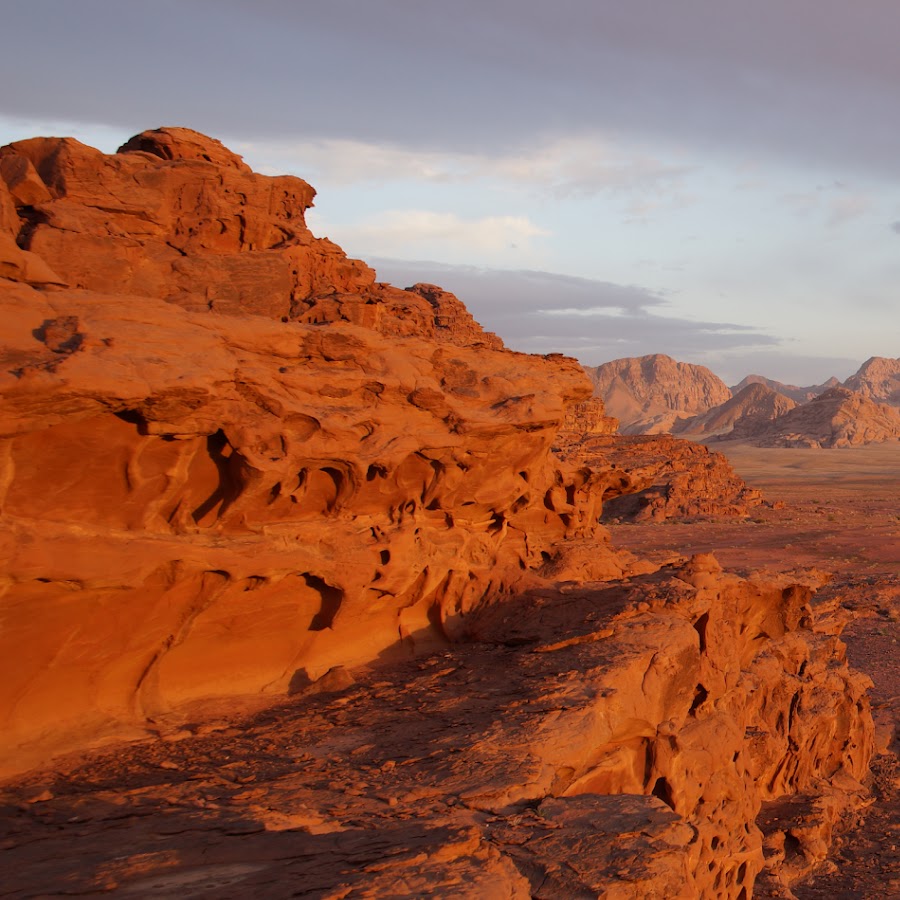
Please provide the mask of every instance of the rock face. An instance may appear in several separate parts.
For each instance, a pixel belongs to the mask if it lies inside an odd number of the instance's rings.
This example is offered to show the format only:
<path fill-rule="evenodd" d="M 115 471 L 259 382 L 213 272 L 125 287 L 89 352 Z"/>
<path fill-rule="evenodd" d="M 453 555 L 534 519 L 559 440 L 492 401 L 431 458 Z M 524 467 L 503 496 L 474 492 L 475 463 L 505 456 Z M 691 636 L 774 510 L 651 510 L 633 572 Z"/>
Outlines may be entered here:
<path fill-rule="evenodd" d="M 737 421 L 728 438 L 747 440 L 759 446 L 780 447 L 837 448 L 900 440 L 900 414 L 895 407 L 873 401 L 867 397 L 843 387 L 830 389 L 807 404 L 794 408 L 773 421 L 766 427 L 759 427 L 759 422 Z"/>
<path fill-rule="evenodd" d="M 775 392 L 791 399 L 796 404 L 803 404 L 829 389 L 841 385 L 837 378 L 832 377 L 822 384 L 803 387 L 787 384 L 759 375 L 748 375 L 737 385 L 731 388 L 732 394 L 736 395 L 752 384 L 760 384 Z"/>
<path fill-rule="evenodd" d="M 431 284 L 395 289 L 304 225 L 314 191 L 301 179 L 257 176 L 221 144 L 184 128 L 143 132 L 110 156 L 68 139 L 33 139 L 0 149 L 0 302 L 4 328 L 0 374 L 0 550 L 5 561 L 0 600 L 0 769 L 5 776 L 110 739 L 156 737 L 34 791 L 31 775 L 13 783 L 10 870 L 25 893 L 207 890 L 220 897 L 292 893 L 299 879 L 324 896 L 609 897 L 747 898 L 765 862 L 757 816 L 763 802 L 786 794 L 837 809 L 857 796 L 873 743 L 863 680 L 849 672 L 837 637 L 820 627 L 801 586 L 739 579 L 705 556 L 665 568 L 614 549 L 599 517 L 615 498 L 642 491 L 651 516 L 721 510 L 729 490 L 737 513 L 742 483 L 704 447 L 664 438 L 571 437 L 580 422 L 599 432 L 611 426 L 585 378 L 575 360 L 512 353 L 474 322 L 457 299 Z M 688 413 L 716 388 L 672 385 L 667 393 L 646 389 L 647 411 L 664 395 Z M 786 817 L 780 858 L 820 858 L 820 845 L 793 832 Z M 286 705 L 214 735 L 237 702 Z M 665 372 L 678 364 L 655 357 L 647 367 Z M 652 497 L 662 470 L 672 489 Z"/>
<path fill-rule="evenodd" d="M 864 677 L 848 674 L 841 644 L 809 607 L 809 589 L 749 582 L 722 572 L 710 556 L 700 556 L 625 583 L 545 587 L 475 613 L 465 624 L 466 641 L 428 659 L 410 662 L 332 694 L 293 703 L 220 733 L 184 728 L 176 740 L 121 750 L 51 784 L 26 780 L 11 799 L 34 811 L 18 821 L 19 840 L 6 849 L 7 887 L 34 895 L 117 890 L 148 895 L 186 883 L 222 898 L 289 894 L 301 880 L 308 892 L 323 896 L 514 898 L 748 898 L 764 865 L 771 880 L 818 862 L 840 806 L 860 793 L 873 739 Z M 788 813 L 787 799 L 807 810 L 801 824 Z M 77 832 L 66 835 L 63 823 L 76 817 Z M 765 811 L 766 835 L 755 820 Z"/>
<path fill-rule="evenodd" d="M 620 429 L 623 434 L 659 433 L 669 431 L 678 419 L 700 414 L 723 403 L 731 397 L 728 387 L 708 369 L 702 366 L 678 362 L 665 355 L 656 355 L 616 360 L 587 370 L 595 386 L 595 393 L 602 398 L 609 414 L 620 420 Z"/>
<path fill-rule="evenodd" d="M 371 270 L 307 233 L 301 216 L 313 193 L 300 179 L 257 177 L 217 142 L 177 130 L 142 134 L 110 157 L 69 140 L 36 139 L 4 148 L 2 155 L 46 187 L 44 202 L 20 203 L 18 240 L 26 248 L 2 294 L 5 340 L 0 406 L 3 468 L 3 544 L 8 566 L 0 656 L 11 668 L 0 688 L 5 765 L 147 721 L 176 705 L 234 694 L 281 693 L 336 666 L 367 662 L 382 654 L 447 642 L 465 612 L 541 569 L 564 537 L 593 537 L 602 498 L 603 474 L 565 470 L 548 451 L 569 405 L 589 397 L 590 387 L 574 360 L 514 355 L 478 327 L 452 295 L 421 285 L 411 293 L 375 284 Z M 623 567 L 599 537 L 594 569 L 618 575 Z M 36 260 L 60 274 L 54 283 L 32 276 Z"/>
<path fill-rule="evenodd" d="M 900 358 L 894 359 L 879 357 L 872 357 L 864 363 L 857 372 L 843 383 L 844 387 L 875 401 L 900 407 Z"/>
<path fill-rule="evenodd" d="M 725 457 L 702 445 L 668 435 L 644 436 L 585 436 L 576 441 L 560 441 L 561 454 L 565 460 L 602 470 L 611 468 L 619 482 L 610 480 L 603 509 L 603 520 L 611 522 L 663 521 L 669 519 L 688 519 L 700 517 L 744 517 L 762 501 L 761 494 L 751 489 L 737 476 Z"/>
<path fill-rule="evenodd" d="M 673 433 L 687 435 L 695 439 L 707 439 L 713 437 L 730 438 L 735 430 L 744 437 L 766 430 L 774 420 L 795 408 L 797 404 L 791 399 L 758 383 L 751 383 L 724 403 L 701 415 L 677 422 L 673 427 Z"/>

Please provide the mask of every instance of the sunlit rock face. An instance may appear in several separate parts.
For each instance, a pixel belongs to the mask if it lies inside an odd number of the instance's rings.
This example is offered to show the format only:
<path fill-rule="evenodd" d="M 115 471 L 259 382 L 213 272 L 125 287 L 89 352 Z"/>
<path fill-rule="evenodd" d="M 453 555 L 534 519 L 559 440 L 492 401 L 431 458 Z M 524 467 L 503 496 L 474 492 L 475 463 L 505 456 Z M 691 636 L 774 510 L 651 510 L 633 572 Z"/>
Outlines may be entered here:
<path fill-rule="evenodd" d="M 511 353 L 476 324 L 455 297 L 427 284 L 405 291 L 376 284 L 371 270 L 309 234 L 302 220 L 314 192 L 300 179 L 256 176 L 221 144 L 175 128 L 139 136 L 111 157 L 67 139 L 34 139 L 3 149 L 4 172 L 25 173 L 1 196 L 10 243 L 3 293 L 5 336 L 2 404 L 4 541 L 9 562 L 1 656 L 13 669 L 1 687 L 6 745 L 65 746 L 126 722 L 139 723 L 183 702 L 231 694 L 287 691 L 299 671 L 314 679 L 333 666 L 370 662 L 381 654 L 449 640 L 468 609 L 504 592 L 552 560 L 564 538 L 598 538 L 592 565 L 597 575 L 620 575 L 623 567 L 597 527 L 605 475 L 561 464 L 548 451 L 569 404 L 588 398 L 591 389 L 575 361 Z"/>
<path fill-rule="evenodd" d="M 512 353 L 474 321 L 457 298 L 428 283 L 400 291 L 305 227 L 314 191 L 299 178 L 258 176 L 219 143 L 183 128 L 144 132 L 110 156 L 68 139 L 33 139 L 0 149 L 0 312 L 4 326 L 0 380 L 0 552 L 5 560 L 0 601 L 0 769 L 6 776 L 111 738 L 164 736 L 115 755 L 37 795 L 91 845 L 90 863 L 45 841 L 41 866 L 12 865 L 24 891 L 150 889 L 159 863 L 168 878 L 216 861 L 216 841 L 239 809 L 245 841 L 228 849 L 238 897 L 295 879 L 294 859 L 329 897 L 408 884 L 406 895 L 748 898 L 764 863 L 761 805 L 788 796 L 821 810 L 801 835 L 770 827 L 769 870 L 789 879 L 819 860 L 838 812 L 857 798 L 873 745 L 865 681 L 848 670 L 840 642 L 811 609 L 806 588 L 730 575 L 707 555 L 661 567 L 614 549 L 600 520 L 604 507 L 636 497 L 636 516 L 743 514 L 752 497 L 718 455 L 671 437 L 623 439 L 575 360 Z M 86 822 L 78 804 L 98 784 L 117 784 L 117 803 L 141 805 L 140 830 L 121 840 L 109 817 Z M 198 721 L 278 700 L 290 706 L 219 733 Z M 179 831 L 166 816 L 177 805 L 191 823 Z M 194 775 L 219 799 L 199 803 Z M 193 776 L 148 779 L 147 768 Z M 228 766 L 241 768 L 233 782 L 219 776 Z M 34 799 L 23 775 L 22 805 Z"/>
<path fill-rule="evenodd" d="M 619 419 L 622 434 L 655 434 L 671 431 L 678 420 L 706 412 L 731 398 L 731 390 L 706 367 L 677 361 L 663 354 L 654 354 L 648 356 L 615 360 L 587 370 L 597 393 L 603 400 L 608 414 Z"/>

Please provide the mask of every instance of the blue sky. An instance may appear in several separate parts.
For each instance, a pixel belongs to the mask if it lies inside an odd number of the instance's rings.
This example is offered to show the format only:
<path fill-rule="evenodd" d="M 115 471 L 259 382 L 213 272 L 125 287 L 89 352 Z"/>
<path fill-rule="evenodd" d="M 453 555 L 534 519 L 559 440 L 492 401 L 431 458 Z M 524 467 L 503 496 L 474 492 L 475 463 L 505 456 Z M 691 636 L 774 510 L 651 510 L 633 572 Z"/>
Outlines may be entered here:
<path fill-rule="evenodd" d="M 655 352 L 707 365 L 731 384 L 750 372 L 805 385 L 851 374 L 868 356 L 900 354 L 900 118 L 898 114 L 900 8 L 890 0 L 760 0 L 753 4 L 714 0 L 562 0 L 552 5 L 530 1 L 335 0 L 316 5 L 275 0 L 160 0 L 152 5 L 93 0 L 31 0 L 4 10 L 8 46 L 0 60 L 0 74 L 11 89 L 0 100 L 0 143 L 38 134 L 69 134 L 109 152 L 140 129 L 181 124 L 217 136 L 262 173 L 291 172 L 309 180 L 319 192 L 310 227 L 374 265 L 382 278 L 400 286 L 430 280 L 458 293 L 478 319 L 518 350 L 570 352 L 587 364 Z"/>

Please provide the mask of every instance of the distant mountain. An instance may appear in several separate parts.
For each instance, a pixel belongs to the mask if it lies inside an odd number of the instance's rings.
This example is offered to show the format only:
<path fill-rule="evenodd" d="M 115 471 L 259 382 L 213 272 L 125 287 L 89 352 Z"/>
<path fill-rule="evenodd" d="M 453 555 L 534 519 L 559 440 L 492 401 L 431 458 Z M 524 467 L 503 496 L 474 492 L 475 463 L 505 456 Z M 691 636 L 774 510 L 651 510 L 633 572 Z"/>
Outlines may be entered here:
<path fill-rule="evenodd" d="M 766 431 L 776 419 L 784 415 L 798 405 L 793 399 L 758 382 L 750 382 L 733 397 L 703 414 L 675 423 L 672 433 L 702 439 L 716 436 L 731 437 L 735 431 L 748 436 Z"/>
<path fill-rule="evenodd" d="M 750 384 L 761 384 L 778 393 L 790 398 L 798 404 L 806 403 L 828 390 L 841 384 L 836 377 L 832 377 L 822 384 L 804 387 L 786 384 L 758 375 L 747 375 L 739 384 L 730 389 L 735 396 Z"/>
<path fill-rule="evenodd" d="M 900 358 L 896 359 L 877 357 L 872 357 L 865 362 L 856 373 L 844 382 L 842 386 L 859 393 L 876 401 L 900 407 Z"/>
<path fill-rule="evenodd" d="M 864 395 L 840 386 L 827 391 L 806 404 L 797 406 L 772 421 L 768 427 L 762 429 L 750 421 L 736 424 L 728 439 L 747 440 L 758 446 L 775 447 L 841 448 L 896 440 L 900 440 L 900 411 L 893 406 L 876 402 Z"/>
<path fill-rule="evenodd" d="M 585 367 L 595 386 L 595 393 L 603 399 L 607 414 L 619 418 L 621 434 L 652 434 L 670 431 L 679 419 L 699 415 L 731 398 L 731 392 L 725 383 L 705 367 L 676 361 L 669 356 L 656 354 L 648 356 L 615 360 L 596 367 Z"/>

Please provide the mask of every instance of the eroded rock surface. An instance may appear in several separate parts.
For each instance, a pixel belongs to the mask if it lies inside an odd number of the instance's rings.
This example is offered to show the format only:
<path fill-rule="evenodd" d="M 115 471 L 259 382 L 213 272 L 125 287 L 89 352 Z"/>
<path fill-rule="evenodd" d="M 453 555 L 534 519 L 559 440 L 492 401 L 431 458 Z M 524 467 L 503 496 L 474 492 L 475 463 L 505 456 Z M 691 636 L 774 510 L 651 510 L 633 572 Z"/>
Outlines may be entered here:
<path fill-rule="evenodd" d="M 843 387 L 835 387 L 818 396 L 808 403 L 790 410 L 763 427 L 757 421 L 745 420 L 736 422 L 733 430 L 727 437 L 733 439 L 748 440 L 758 446 L 771 447 L 837 448 L 858 446 L 875 443 L 894 442 L 900 440 L 900 413 L 896 407 L 875 401 L 866 396 Z"/>
<path fill-rule="evenodd" d="M 696 443 L 667 435 L 642 436 L 604 435 L 585 435 L 576 440 L 563 433 L 557 442 L 563 458 L 599 469 L 611 469 L 618 480 L 610 479 L 603 511 L 604 520 L 621 522 L 660 521 L 701 517 L 739 517 L 748 515 L 751 509 L 763 501 L 760 492 L 750 489 L 734 471 L 724 456 Z"/>
<path fill-rule="evenodd" d="M 0 768 L 7 776 L 4 843 L 10 893 L 175 892 L 199 897 L 296 896 L 298 879 L 309 897 L 748 897 L 764 862 L 760 804 L 798 796 L 832 810 L 857 803 L 873 740 L 864 680 L 849 671 L 834 628 L 817 629 L 806 587 L 736 578 L 707 556 L 664 568 L 613 547 L 599 518 L 628 494 L 652 517 L 740 513 L 753 498 L 715 453 L 673 438 L 627 439 L 602 433 L 612 425 L 575 360 L 512 353 L 477 324 L 454 296 L 426 283 L 399 291 L 304 225 L 314 191 L 301 179 L 259 177 L 220 143 L 183 128 L 140 134 L 110 156 L 68 139 L 39 138 L 0 149 L 0 311 L 5 325 L 0 374 L 0 545 L 5 562 L 0 606 Z M 793 836 L 770 876 L 790 881 L 794 856 L 819 859 L 820 844 Z M 53 755 L 125 738 L 144 740 L 129 747 L 40 770 Z M 255 705 L 269 709 L 249 719 L 234 712 Z"/>
<path fill-rule="evenodd" d="M 865 678 L 848 673 L 839 640 L 816 627 L 806 588 L 753 583 L 728 575 L 708 555 L 625 583 L 542 588 L 481 611 L 467 621 L 465 641 L 439 654 L 369 676 L 340 692 L 282 706 L 216 733 L 187 721 L 166 740 L 135 746 L 63 775 L 34 774 L 5 793 L 11 889 L 144 892 L 190 885 L 198 897 L 289 896 L 302 878 L 302 897 L 488 897 L 747 898 L 764 863 L 763 836 L 755 820 L 763 804 L 785 795 L 833 805 L 860 792 L 873 741 Z M 781 836 L 783 866 L 820 854 L 820 844 L 803 840 L 786 815 L 767 840 Z M 74 817 L 80 824 L 63 852 L 59 824 Z"/>
<path fill-rule="evenodd" d="M 678 421 L 673 427 L 673 433 L 692 437 L 696 439 L 706 439 L 718 437 L 728 440 L 738 434 L 745 439 L 768 430 L 776 419 L 798 406 L 792 399 L 759 383 L 751 383 L 726 402 L 701 415 Z"/>

